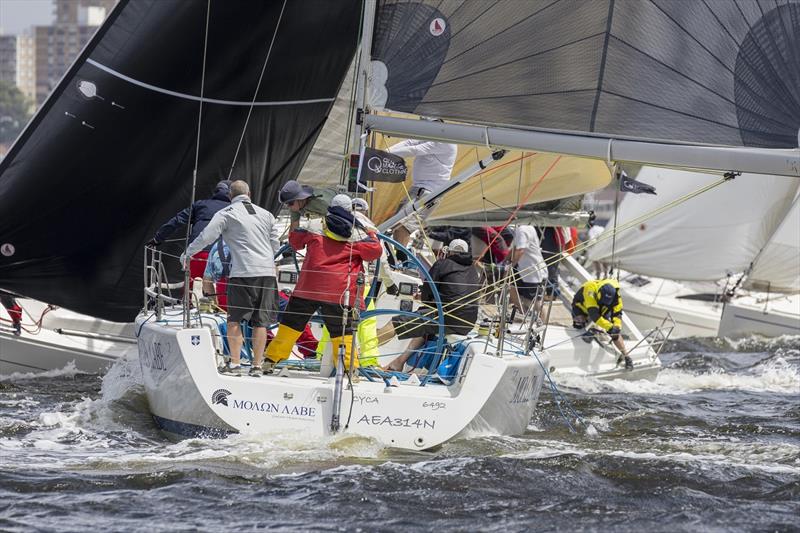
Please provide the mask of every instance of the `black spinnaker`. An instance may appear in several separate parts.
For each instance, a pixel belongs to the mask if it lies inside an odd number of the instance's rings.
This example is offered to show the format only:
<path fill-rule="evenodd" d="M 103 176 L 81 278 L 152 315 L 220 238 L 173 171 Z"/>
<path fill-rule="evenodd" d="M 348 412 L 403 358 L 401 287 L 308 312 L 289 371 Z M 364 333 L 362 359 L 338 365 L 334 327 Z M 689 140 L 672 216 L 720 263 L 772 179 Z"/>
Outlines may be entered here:
<path fill-rule="evenodd" d="M 0 288 L 105 319 L 130 322 L 141 306 L 143 245 L 158 226 L 190 203 L 208 14 L 207 50 L 196 198 L 209 197 L 215 183 L 229 175 L 249 181 L 256 203 L 274 209 L 280 184 L 296 176 L 321 129 L 357 47 L 362 4 L 357 0 L 269 0 L 121 0 L 0 165 Z M 234 158 L 253 99 L 252 111 L 234 166 Z M 254 96 L 270 45 L 271 49 L 258 93 Z M 182 243 L 170 249 L 179 254 Z"/>
<path fill-rule="evenodd" d="M 505 124 L 543 129 L 586 132 L 643 139 L 661 139 L 700 143 L 771 148 L 797 148 L 800 123 L 800 3 L 796 0 L 540 0 L 511 1 L 453 0 L 379 0 L 372 51 L 374 75 L 383 86 L 375 88 L 374 107 L 483 124 Z"/>

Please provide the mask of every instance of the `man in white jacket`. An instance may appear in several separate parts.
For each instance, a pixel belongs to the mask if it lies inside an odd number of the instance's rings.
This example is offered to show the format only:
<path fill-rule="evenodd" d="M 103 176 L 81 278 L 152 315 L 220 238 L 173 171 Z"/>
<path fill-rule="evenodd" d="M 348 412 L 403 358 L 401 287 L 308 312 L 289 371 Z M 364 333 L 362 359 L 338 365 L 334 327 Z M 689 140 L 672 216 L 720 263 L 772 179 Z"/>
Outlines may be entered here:
<path fill-rule="evenodd" d="M 245 181 L 237 180 L 230 185 L 231 205 L 217 212 L 199 236 L 190 244 L 181 260 L 186 269 L 186 259 L 215 241 L 221 236 L 228 245 L 231 258 L 231 269 L 228 284 L 227 304 L 228 308 L 227 335 L 231 358 L 230 364 L 224 368 L 223 372 L 239 375 L 245 373 L 240 365 L 240 353 L 243 342 L 240 322 L 247 319 L 253 330 L 253 362 L 250 372 L 251 376 L 261 376 L 261 365 L 267 338 L 266 326 L 275 320 L 277 307 L 277 287 L 274 255 L 279 246 L 279 235 L 274 216 L 266 210 L 251 203 L 249 186 Z"/>
<path fill-rule="evenodd" d="M 457 145 L 447 143 L 410 139 L 394 145 L 389 149 L 390 153 L 405 158 L 414 157 L 411 189 L 409 190 L 410 202 L 414 201 L 431 191 L 441 188 L 450 178 L 457 154 Z M 394 239 L 404 246 L 408 243 L 410 233 L 420 228 L 417 217 L 424 217 L 425 213 L 421 211 L 409 218 L 393 231 Z M 405 198 L 397 210 L 402 209 L 409 199 Z"/>

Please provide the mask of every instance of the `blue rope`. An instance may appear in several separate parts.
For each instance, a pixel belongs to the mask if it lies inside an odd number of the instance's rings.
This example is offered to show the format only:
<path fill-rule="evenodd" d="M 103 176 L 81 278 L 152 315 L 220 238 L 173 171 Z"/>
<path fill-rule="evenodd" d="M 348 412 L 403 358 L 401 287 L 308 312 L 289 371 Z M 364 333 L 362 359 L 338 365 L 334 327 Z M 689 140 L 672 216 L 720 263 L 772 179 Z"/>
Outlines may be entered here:
<path fill-rule="evenodd" d="M 135 336 L 136 336 L 137 340 L 144 326 L 149 320 L 155 316 L 157 315 L 154 311 L 149 317 L 142 322 L 137 331 Z"/>
<path fill-rule="evenodd" d="M 562 406 L 562 402 L 566 405 L 569 411 L 575 419 L 579 421 L 582 426 L 587 427 L 586 423 L 571 403 L 560 391 L 553 380 L 550 374 L 543 364 L 534 350 L 531 350 L 531 352 L 538 362 L 549 382 L 551 392 L 555 400 L 560 413 L 572 433 L 576 433 L 576 430 L 564 412 Z M 508 339 L 505 341 L 513 346 L 517 346 L 521 348 L 521 346 Z M 518 351 L 514 353 L 524 355 L 524 352 Z"/>

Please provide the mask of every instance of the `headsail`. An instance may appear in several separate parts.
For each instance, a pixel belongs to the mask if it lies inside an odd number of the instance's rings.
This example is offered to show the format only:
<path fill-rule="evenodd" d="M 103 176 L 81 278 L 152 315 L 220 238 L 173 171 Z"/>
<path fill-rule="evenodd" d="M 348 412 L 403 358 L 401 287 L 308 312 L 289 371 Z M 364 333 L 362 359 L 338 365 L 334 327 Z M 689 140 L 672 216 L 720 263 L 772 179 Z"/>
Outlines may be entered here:
<path fill-rule="evenodd" d="M 651 213 L 722 178 L 719 176 L 650 167 L 643 167 L 636 180 L 655 186 L 658 195 L 625 195 L 619 206 L 616 227 L 635 222 L 634 226 L 617 234 L 615 242 L 608 236 L 589 249 L 589 259 L 613 264 L 634 273 L 678 280 L 712 281 L 745 271 L 785 217 L 798 186 L 798 180 L 792 178 L 743 175 L 675 205 L 664 212 L 650 218 Z M 613 218 L 606 227 L 608 235 L 615 227 Z"/>
<path fill-rule="evenodd" d="M 492 2 L 433 0 L 415 1 L 379 0 L 372 51 L 374 81 L 378 84 L 372 104 L 379 108 L 485 124 L 503 124 L 636 138 L 774 148 L 797 148 L 800 119 L 800 4 L 797 0 L 781 2 L 741 1 L 696 2 L 665 0 L 629 0 Z"/>
<path fill-rule="evenodd" d="M 795 293 L 800 292 L 800 197 L 796 197 L 791 208 L 779 227 L 756 259 L 752 268 L 748 274 L 746 286 L 759 290 L 767 290 L 774 292 Z"/>
<path fill-rule="evenodd" d="M 151 237 L 156 227 L 190 202 L 208 16 L 208 27 L 198 173 L 198 198 L 208 194 L 216 180 L 226 177 L 233 164 L 233 176 L 249 180 L 255 201 L 270 208 L 283 181 L 296 176 L 322 127 L 357 47 L 361 6 L 357 0 L 272 2 L 183 0 L 121 0 L 0 165 L 0 247 L 0 287 L 98 317 L 122 321 L 131 321 L 141 304 L 142 244 Z M 252 103 L 252 112 L 234 165 L 234 159 Z"/>

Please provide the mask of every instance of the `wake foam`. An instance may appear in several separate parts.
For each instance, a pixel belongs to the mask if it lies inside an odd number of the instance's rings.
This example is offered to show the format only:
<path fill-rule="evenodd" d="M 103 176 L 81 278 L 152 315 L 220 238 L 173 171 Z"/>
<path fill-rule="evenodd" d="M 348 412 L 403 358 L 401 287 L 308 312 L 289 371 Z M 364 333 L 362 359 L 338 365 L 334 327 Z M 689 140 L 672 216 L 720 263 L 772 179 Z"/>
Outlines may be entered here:
<path fill-rule="evenodd" d="M 77 369 L 74 360 L 69 362 L 62 368 L 39 372 L 17 372 L 5 375 L 0 375 L 0 382 L 19 382 L 33 379 L 48 378 L 54 378 L 73 377 L 80 374 L 87 374 Z"/>

